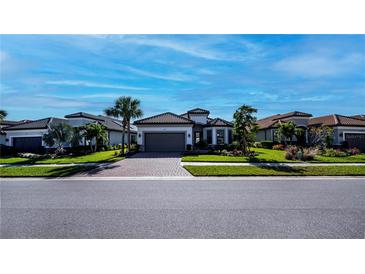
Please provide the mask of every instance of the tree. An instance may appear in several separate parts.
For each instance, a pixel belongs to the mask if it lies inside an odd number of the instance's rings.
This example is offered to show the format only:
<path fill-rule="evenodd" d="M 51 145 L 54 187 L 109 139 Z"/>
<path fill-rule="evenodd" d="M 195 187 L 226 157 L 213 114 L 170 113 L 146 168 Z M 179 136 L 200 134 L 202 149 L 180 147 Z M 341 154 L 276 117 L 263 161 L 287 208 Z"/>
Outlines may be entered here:
<path fill-rule="evenodd" d="M 5 119 L 8 114 L 7 111 L 3 110 L 0 110 L 0 119 L 1 121 Z"/>
<path fill-rule="evenodd" d="M 65 144 L 70 142 L 72 137 L 72 127 L 68 124 L 61 122 L 62 123 L 57 123 L 49 125 L 48 131 L 47 133 L 43 135 L 43 140 L 46 144 L 47 146 L 51 147 L 56 146 L 58 150 L 63 148 Z"/>
<path fill-rule="evenodd" d="M 257 130 L 256 117 L 252 115 L 257 112 L 257 109 L 247 105 L 243 105 L 237 109 L 233 116 L 234 120 L 234 130 L 241 148 L 244 154 L 247 155 L 252 144 L 254 139 L 253 136 Z"/>
<path fill-rule="evenodd" d="M 98 123 L 91 123 L 84 126 L 80 127 L 83 131 L 83 132 L 82 136 L 86 138 L 85 139 L 89 141 L 91 151 L 93 152 L 97 151 L 98 145 L 98 144 L 102 144 L 108 141 L 108 138 L 105 126 L 102 125 Z M 92 145 L 93 141 L 95 141 L 95 146 Z"/>
<path fill-rule="evenodd" d="M 289 122 L 282 123 L 280 122 L 277 128 L 276 132 L 276 136 L 279 142 L 280 142 L 282 137 L 284 137 L 284 142 L 286 146 L 287 144 L 287 140 L 289 140 L 291 145 L 293 137 L 295 133 L 296 125 L 293 121 L 287 121 Z"/>
<path fill-rule="evenodd" d="M 104 113 L 108 116 L 115 117 L 113 118 L 119 119 L 119 117 L 122 121 L 122 138 L 121 143 L 122 141 L 122 147 L 121 154 L 124 154 L 125 134 L 125 130 L 127 126 L 127 121 L 123 115 L 124 115 L 124 111 L 123 110 L 124 106 L 122 98 L 124 97 L 119 97 L 115 102 L 115 103 L 114 107 L 111 107 L 104 110 Z"/>
<path fill-rule="evenodd" d="M 79 127 L 75 127 L 73 128 L 72 129 L 72 136 L 70 141 L 72 146 L 72 147 L 76 147 L 79 146 L 82 139 L 81 128 Z"/>
<path fill-rule="evenodd" d="M 106 115 L 111 116 L 118 118 L 121 117 L 122 119 L 123 132 L 122 141 L 123 153 L 124 151 L 124 142 L 125 128 L 127 128 L 128 132 L 128 151 L 130 151 L 131 137 L 130 131 L 130 127 L 131 119 L 139 118 L 143 116 L 143 112 L 140 108 L 140 100 L 131 98 L 130 96 L 122 96 L 124 97 L 119 97 L 115 102 L 115 103 L 114 107 L 109 108 L 105 110 L 104 111 Z"/>
<path fill-rule="evenodd" d="M 297 127 L 296 127 L 294 131 L 294 136 L 296 137 L 297 141 L 298 144 L 300 145 L 304 145 L 305 143 L 305 130 L 303 128 Z"/>
<path fill-rule="evenodd" d="M 317 126 L 315 127 L 311 127 L 309 131 L 309 141 L 311 146 L 319 146 L 323 148 L 329 148 L 333 140 L 333 128 L 326 126 Z"/>

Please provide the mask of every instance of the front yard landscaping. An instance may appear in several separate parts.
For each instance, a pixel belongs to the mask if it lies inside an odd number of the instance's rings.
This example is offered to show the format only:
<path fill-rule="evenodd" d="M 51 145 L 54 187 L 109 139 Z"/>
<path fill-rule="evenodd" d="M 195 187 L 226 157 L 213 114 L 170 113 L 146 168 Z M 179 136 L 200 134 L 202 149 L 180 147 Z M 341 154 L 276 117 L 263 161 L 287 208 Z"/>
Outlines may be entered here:
<path fill-rule="evenodd" d="M 254 148 L 253 151 L 259 155 L 253 157 L 241 156 L 228 156 L 208 154 L 193 155 L 183 156 L 181 161 L 184 162 L 231 162 L 235 163 L 240 162 L 262 162 L 275 163 L 273 162 L 282 163 L 290 163 L 301 162 L 296 160 L 289 160 L 285 159 L 285 151 L 281 150 L 277 150 L 261 148 Z M 314 160 L 309 162 L 337 163 L 365 163 L 365 154 L 360 154 L 356 155 L 340 157 L 330 157 L 319 155 L 315 156 Z"/>
<path fill-rule="evenodd" d="M 315 166 L 297 167 L 281 166 L 277 167 L 261 166 L 184 166 L 192 175 L 197 176 L 358 176 L 365 175 L 365 166 Z"/>
<path fill-rule="evenodd" d="M 88 163 L 92 163 L 113 162 L 122 160 L 126 157 L 116 156 L 115 157 L 115 153 L 119 154 L 120 150 L 112 150 L 108 151 L 95 152 L 85 155 L 70 156 L 66 156 L 50 159 L 32 159 L 28 158 L 14 157 L 0 158 L 0 164 L 67 164 Z"/>
<path fill-rule="evenodd" d="M 59 167 L 55 166 L 56 167 L 44 166 L 45 167 L 39 166 L 30 166 L 28 167 L 0 167 L 0 177 L 63 177 L 73 175 L 77 173 L 82 172 L 88 171 L 96 167 L 86 166 L 63 166 Z"/>

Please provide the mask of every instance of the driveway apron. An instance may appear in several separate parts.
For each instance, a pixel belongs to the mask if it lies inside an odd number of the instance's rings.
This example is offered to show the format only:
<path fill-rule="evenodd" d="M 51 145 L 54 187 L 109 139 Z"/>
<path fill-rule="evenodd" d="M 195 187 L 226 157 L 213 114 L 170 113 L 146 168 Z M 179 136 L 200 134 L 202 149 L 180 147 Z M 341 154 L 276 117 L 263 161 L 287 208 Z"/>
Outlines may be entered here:
<path fill-rule="evenodd" d="M 89 176 L 124 176 L 128 177 L 149 176 L 193 176 L 183 168 L 180 164 L 181 154 L 173 152 L 169 153 L 165 152 L 163 153 L 149 152 L 140 152 L 130 157 L 116 163 L 112 164 L 102 167 L 96 169 L 87 174 Z"/>

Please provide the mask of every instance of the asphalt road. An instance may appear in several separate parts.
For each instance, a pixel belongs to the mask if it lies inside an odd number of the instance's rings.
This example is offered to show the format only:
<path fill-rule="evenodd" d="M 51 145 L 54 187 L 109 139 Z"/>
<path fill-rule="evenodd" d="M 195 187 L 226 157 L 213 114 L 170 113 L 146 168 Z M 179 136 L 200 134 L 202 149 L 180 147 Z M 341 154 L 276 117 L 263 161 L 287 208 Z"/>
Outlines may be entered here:
<path fill-rule="evenodd" d="M 335 178 L 328 180 L 309 179 L 303 180 L 295 178 L 290 179 L 230 181 L 232 180 L 162 180 L 91 180 L 30 180 L 16 181 L 1 179 L 1 238 L 360 238 L 364 239 L 365 223 L 365 180 L 361 178 L 357 179 L 347 179 Z"/>

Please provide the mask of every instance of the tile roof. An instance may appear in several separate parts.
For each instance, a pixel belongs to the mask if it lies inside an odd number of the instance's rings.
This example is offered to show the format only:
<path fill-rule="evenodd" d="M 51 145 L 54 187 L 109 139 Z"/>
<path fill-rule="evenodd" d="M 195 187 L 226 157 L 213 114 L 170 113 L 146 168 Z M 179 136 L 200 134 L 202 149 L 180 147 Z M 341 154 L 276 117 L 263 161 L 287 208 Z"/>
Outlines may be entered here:
<path fill-rule="evenodd" d="M 135 125 L 152 124 L 194 124 L 194 121 L 193 121 L 189 119 L 170 112 L 165 112 L 167 113 L 164 113 L 153 116 L 138 120 L 134 122 Z"/>
<path fill-rule="evenodd" d="M 312 117 L 312 114 L 306 113 L 304 112 L 295 111 L 291 112 L 283 114 L 278 114 L 274 115 L 258 120 L 257 121 L 258 126 L 259 124 L 260 129 L 270 128 L 273 127 L 282 119 L 293 117 Z"/>
<path fill-rule="evenodd" d="M 101 120 L 101 121 L 104 119 L 99 116 L 98 116 L 91 114 L 83 112 L 76 112 L 78 113 L 69 114 L 64 117 L 67 118 L 78 118 L 82 117 L 87 118 L 94 120 Z"/>
<path fill-rule="evenodd" d="M 123 126 L 121 121 L 112 117 L 100 115 L 95 115 L 83 112 L 80 112 L 71 114 L 65 116 L 65 118 L 86 118 L 97 121 L 98 122 L 106 127 L 106 129 L 116 131 L 123 131 Z M 131 132 L 136 132 L 135 128 L 131 126 Z"/>
<path fill-rule="evenodd" d="M 56 118 L 52 117 L 48 117 L 48 118 L 41 119 L 33 121 L 30 121 L 12 126 L 6 128 L 6 131 L 11 130 L 17 130 L 36 129 L 47 129 L 48 125 L 52 123 L 55 123 L 66 122 L 67 124 L 67 120 L 65 119 Z"/>
<path fill-rule="evenodd" d="M 333 115 L 328 115 L 319 117 L 311 118 L 308 123 L 308 126 L 315 126 L 319 125 L 330 126 L 358 126 L 365 127 L 365 119 L 347 116 L 340 115 L 336 114 L 331 114 Z"/>
<path fill-rule="evenodd" d="M 216 119 L 211 119 L 208 121 L 208 125 L 211 126 L 228 126 L 232 127 L 233 125 L 232 123 L 220 118 L 214 118 Z"/>
<path fill-rule="evenodd" d="M 365 115 L 364 114 L 360 114 L 358 115 L 354 115 L 350 117 L 360 119 L 362 120 L 365 120 Z"/>
<path fill-rule="evenodd" d="M 207 110 L 200 108 L 195 108 L 186 112 L 189 114 L 208 114 L 211 113 Z"/>

